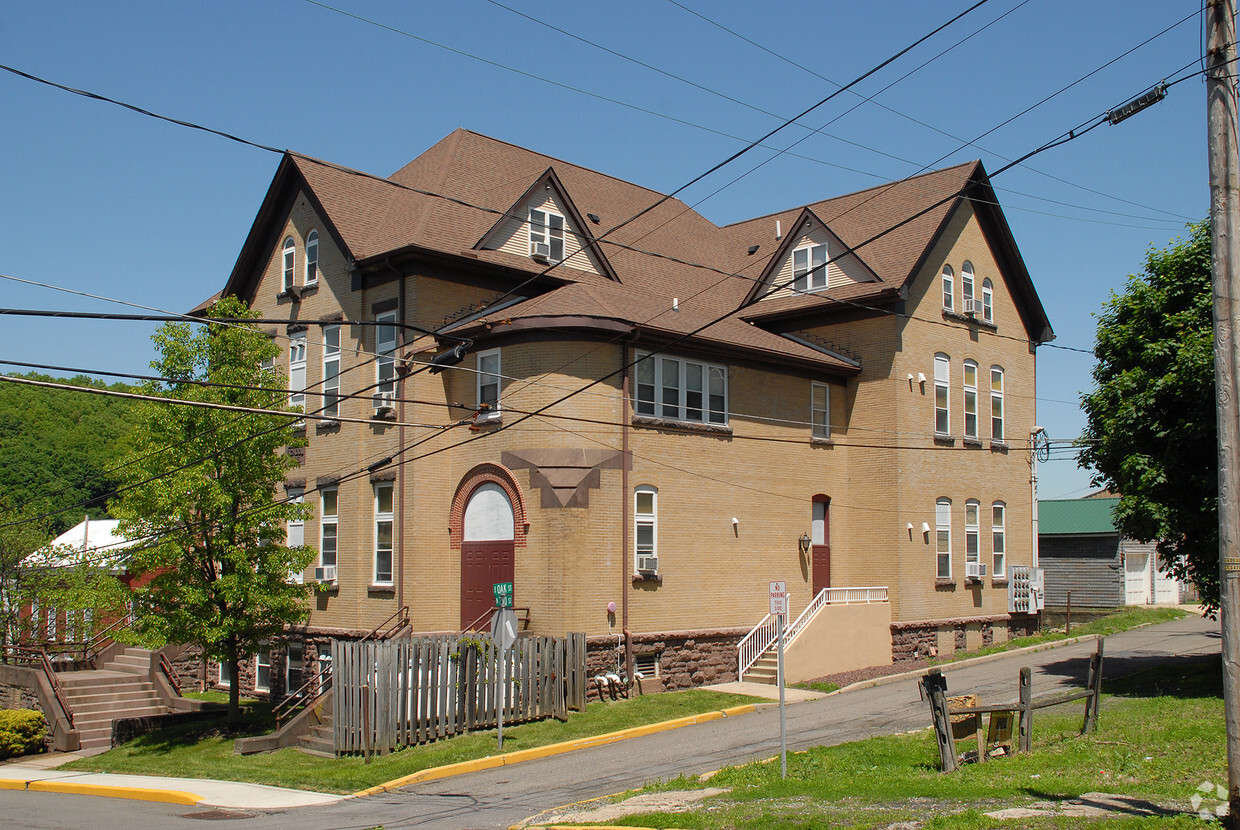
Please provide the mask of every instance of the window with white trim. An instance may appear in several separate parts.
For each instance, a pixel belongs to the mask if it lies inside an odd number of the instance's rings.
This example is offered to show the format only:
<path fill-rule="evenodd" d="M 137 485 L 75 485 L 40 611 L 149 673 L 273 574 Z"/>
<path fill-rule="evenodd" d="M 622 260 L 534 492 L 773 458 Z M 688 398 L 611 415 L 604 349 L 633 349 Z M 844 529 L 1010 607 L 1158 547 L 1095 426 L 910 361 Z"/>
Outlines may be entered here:
<path fill-rule="evenodd" d="M 305 333 L 300 333 L 290 336 L 288 353 L 289 357 L 289 407 L 305 407 L 305 398 L 307 358 L 307 338 Z"/>
<path fill-rule="evenodd" d="M 965 514 L 966 572 L 969 565 L 978 565 L 980 561 L 980 504 L 977 500 L 971 499 L 965 503 Z"/>
<path fill-rule="evenodd" d="M 992 425 L 991 436 L 994 441 L 1003 441 L 1004 439 L 1003 370 L 1000 366 L 991 366 L 991 421 Z"/>
<path fill-rule="evenodd" d="M 255 656 L 255 692 L 269 692 L 271 683 L 271 658 L 269 646 L 260 646 Z"/>
<path fill-rule="evenodd" d="M 306 239 L 306 259 L 304 279 L 304 285 L 312 285 L 317 283 L 318 273 L 319 236 L 316 230 L 311 230 Z"/>
<path fill-rule="evenodd" d="M 373 584 L 380 585 L 389 585 L 393 583 L 393 485 L 389 483 L 379 483 L 374 485 L 374 534 L 375 544 Z"/>
<path fill-rule="evenodd" d="M 305 545 L 304 520 L 297 518 L 287 520 L 286 527 L 286 546 L 290 548 L 299 547 Z M 304 487 L 287 487 L 286 492 L 286 501 L 293 505 L 301 505 L 304 501 Z M 291 575 L 291 581 L 300 584 L 305 576 L 302 572 L 296 572 Z"/>
<path fill-rule="evenodd" d="M 950 359 L 947 355 L 941 353 L 934 356 L 934 369 L 935 433 L 939 435 L 950 435 L 950 397 L 949 393 Z"/>
<path fill-rule="evenodd" d="M 954 308 L 954 291 L 953 282 L 954 272 L 950 265 L 945 265 L 942 272 L 942 287 L 943 309 L 951 312 Z"/>
<path fill-rule="evenodd" d="M 962 266 L 961 278 L 962 290 L 963 310 L 967 313 L 976 313 L 975 302 L 974 275 L 972 263 L 965 261 Z"/>
<path fill-rule="evenodd" d="M 339 417 L 341 351 L 340 346 L 341 326 L 326 326 L 323 330 L 323 368 L 322 377 L 323 395 L 322 414 L 329 417 Z"/>
<path fill-rule="evenodd" d="M 993 322 L 993 283 L 989 278 L 985 278 L 982 284 L 982 319 L 986 322 Z"/>
<path fill-rule="evenodd" d="M 795 289 L 799 291 L 810 291 L 823 289 L 827 288 L 827 246 L 823 244 L 817 244 L 796 249 L 792 252 L 793 272 L 793 284 Z"/>
<path fill-rule="evenodd" d="M 645 573 L 658 571 L 657 521 L 657 488 L 645 484 L 634 489 L 634 527 L 636 571 Z"/>
<path fill-rule="evenodd" d="M 395 324 L 397 315 L 394 311 L 381 314 L 376 317 L 375 336 L 375 355 L 376 384 L 373 400 L 375 409 L 383 407 L 393 407 L 395 402 L 395 353 L 397 346 L 397 336 Z"/>
<path fill-rule="evenodd" d="M 997 579 L 1006 577 L 1006 553 L 1005 520 L 1006 504 L 998 501 L 992 504 L 992 577 Z"/>
<path fill-rule="evenodd" d="M 639 354 L 635 369 L 637 390 L 636 403 L 636 414 L 675 420 L 702 423 L 727 424 L 727 371 L 725 367 L 669 357 Z"/>
<path fill-rule="evenodd" d="M 338 537 L 338 489 L 334 487 L 327 487 L 320 490 L 320 531 L 319 564 L 324 567 L 337 566 Z"/>
<path fill-rule="evenodd" d="M 978 367 L 975 361 L 965 360 L 964 365 L 963 395 L 964 413 L 964 437 L 969 438 L 978 438 Z"/>
<path fill-rule="evenodd" d="M 227 660 L 221 660 L 219 664 L 218 679 L 219 685 L 226 687 L 231 687 L 232 681 L 232 674 Z"/>
<path fill-rule="evenodd" d="M 812 436 L 816 438 L 830 438 L 830 389 L 828 385 L 814 382 L 811 386 L 811 414 Z"/>
<path fill-rule="evenodd" d="M 286 291 L 294 287 L 295 269 L 295 240 L 290 236 L 285 239 L 283 246 L 283 289 Z"/>
<path fill-rule="evenodd" d="M 501 362 L 501 353 L 499 349 L 478 353 L 477 359 L 476 390 L 476 401 L 479 409 L 485 407 L 489 410 L 497 412 L 500 408 L 501 376 L 502 367 Z"/>
<path fill-rule="evenodd" d="M 547 259 L 552 262 L 563 261 L 565 249 L 565 221 L 563 216 L 547 210 L 531 209 L 529 213 L 529 240 L 531 257 L 540 252 L 545 252 Z"/>
<path fill-rule="evenodd" d="M 952 551 L 951 538 L 951 500 L 947 498 L 939 498 L 936 503 L 936 579 L 950 579 Z"/>

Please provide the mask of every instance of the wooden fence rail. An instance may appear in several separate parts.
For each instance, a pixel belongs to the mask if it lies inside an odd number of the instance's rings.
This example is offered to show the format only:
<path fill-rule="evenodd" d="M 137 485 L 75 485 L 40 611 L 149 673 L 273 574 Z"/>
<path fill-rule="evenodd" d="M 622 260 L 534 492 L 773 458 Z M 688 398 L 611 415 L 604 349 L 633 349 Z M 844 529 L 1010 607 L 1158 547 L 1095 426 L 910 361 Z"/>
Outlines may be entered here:
<path fill-rule="evenodd" d="M 1018 702 L 983 706 L 950 706 L 946 693 L 946 678 L 935 668 L 921 679 L 922 693 L 929 702 L 940 755 L 941 769 L 945 772 L 957 770 L 959 761 L 956 749 L 953 719 L 971 718 L 978 745 L 978 760 L 985 761 L 988 756 L 988 740 L 983 740 L 982 715 L 991 715 L 993 732 L 995 716 L 1019 714 L 1018 748 L 1020 752 L 1030 752 L 1032 747 L 1033 711 L 1083 699 L 1087 700 L 1080 734 L 1096 730 L 1101 686 L 1104 649 L 1104 638 L 1099 638 L 1095 654 L 1091 655 L 1088 678 L 1085 689 L 1075 689 L 1049 695 L 1035 699 L 1032 694 L 1031 669 L 1026 667 L 1021 668 L 1018 681 Z"/>
<path fill-rule="evenodd" d="M 565 637 L 522 637 L 503 655 L 489 633 L 468 636 L 446 635 L 379 641 L 332 641 L 334 745 L 337 754 L 388 752 L 402 746 L 426 743 L 475 730 L 497 726 L 500 701 L 500 659 L 506 660 L 506 694 L 502 694 L 504 724 L 513 724 L 553 717 L 566 720 L 568 710 L 584 710 L 586 697 L 586 635 L 573 633 Z"/>

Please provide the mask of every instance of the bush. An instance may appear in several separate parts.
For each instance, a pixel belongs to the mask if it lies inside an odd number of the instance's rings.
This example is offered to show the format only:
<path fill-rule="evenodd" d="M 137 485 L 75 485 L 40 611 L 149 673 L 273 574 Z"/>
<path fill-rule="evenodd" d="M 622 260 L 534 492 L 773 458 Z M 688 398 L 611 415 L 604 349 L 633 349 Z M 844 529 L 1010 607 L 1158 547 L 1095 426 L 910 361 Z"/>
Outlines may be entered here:
<path fill-rule="evenodd" d="M 45 742 L 46 722 L 43 715 L 38 711 L 26 709 L 0 710 L 0 760 L 43 751 Z"/>

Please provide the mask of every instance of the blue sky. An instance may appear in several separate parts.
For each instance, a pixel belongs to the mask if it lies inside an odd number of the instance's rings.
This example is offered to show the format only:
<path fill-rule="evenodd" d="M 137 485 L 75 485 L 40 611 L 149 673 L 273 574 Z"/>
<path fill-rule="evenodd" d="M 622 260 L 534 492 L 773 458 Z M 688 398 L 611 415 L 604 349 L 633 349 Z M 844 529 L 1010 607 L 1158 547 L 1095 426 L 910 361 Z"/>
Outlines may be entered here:
<path fill-rule="evenodd" d="M 504 2 L 554 30 L 486 0 L 428 3 L 286 0 L 202 3 L 47 1 L 7 4 L 0 14 L 0 62 L 31 74 L 281 148 L 387 176 L 456 127 L 468 128 L 668 193 L 751 141 L 967 8 L 969 2 L 924 2 L 844 3 L 636 0 L 628 3 Z M 991 171 L 1189 67 L 1201 56 L 1199 0 L 1027 0 L 992 0 L 855 88 L 873 103 L 845 92 L 803 120 L 770 141 L 787 154 L 759 148 L 682 194 L 704 215 L 721 225 L 979 157 Z M 277 155 L 0 73 L 5 126 L 0 132 L 0 274 L 173 311 L 185 311 L 223 286 L 279 160 Z M 1119 125 L 1101 127 L 995 178 L 998 195 L 1057 335 L 1056 345 L 1089 350 L 1100 305 L 1141 265 L 1149 245 L 1164 246 L 1208 210 L 1204 83 L 1194 78 L 1173 86 L 1164 102 Z M 127 372 L 147 370 L 152 326 L 132 323 L 31 320 L 0 318 L 0 359 Z M 1083 428 L 1078 396 L 1090 386 L 1091 355 L 1045 346 L 1038 351 L 1038 420 L 1054 439 L 1073 439 Z M 1 279 L 0 306 L 124 312 L 122 306 Z M 1082 495 L 1089 481 L 1071 460 L 1053 460 L 1041 469 L 1042 498 Z"/>

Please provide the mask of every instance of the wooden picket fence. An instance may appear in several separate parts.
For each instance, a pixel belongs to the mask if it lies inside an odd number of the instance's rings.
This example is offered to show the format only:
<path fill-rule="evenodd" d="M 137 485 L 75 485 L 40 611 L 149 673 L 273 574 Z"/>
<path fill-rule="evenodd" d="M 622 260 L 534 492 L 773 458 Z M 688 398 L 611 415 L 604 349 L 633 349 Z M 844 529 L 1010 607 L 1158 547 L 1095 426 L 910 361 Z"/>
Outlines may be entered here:
<path fill-rule="evenodd" d="M 498 720 L 500 654 L 490 634 L 442 635 L 380 641 L 332 641 L 333 705 L 334 742 L 336 754 L 383 754 L 402 746 L 422 744 L 476 730 L 496 727 Z M 503 715 L 505 725 L 553 717 L 566 720 L 568 710 L 584 711 L 586 700 L 586 634 L 577 632 L 566 637 L 520 636 L 507 654 L 507 693 Z"/>

